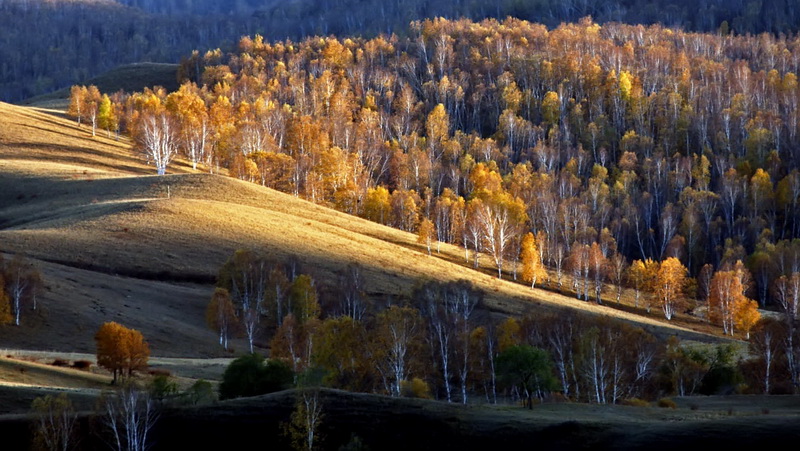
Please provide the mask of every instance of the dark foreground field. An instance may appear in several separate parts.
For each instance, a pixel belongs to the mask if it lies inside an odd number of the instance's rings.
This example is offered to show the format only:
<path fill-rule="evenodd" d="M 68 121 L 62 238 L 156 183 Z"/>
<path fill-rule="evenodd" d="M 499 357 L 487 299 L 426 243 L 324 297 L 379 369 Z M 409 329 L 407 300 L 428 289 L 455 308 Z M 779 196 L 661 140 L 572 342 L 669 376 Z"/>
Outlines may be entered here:
<path fill-rule="evenodd" d="M 560 450 L 569 449 L 640 449 L 644 450 L 735 449 L 769 449 L 779 445 L 792 447 L 800 437 L 800 397 L 698 397 L 677 399 L 678 409 L 570 404 L 541 404 L 528 411 L 517 406 L 464 406 L 433 401 L 394 398 L 327 390 L 320 393 L 325 416 L 320 431 L 324 439 L 322 449 L 338 449 L 356 437 L 370 450 L 512 449 Z M 224 402 L 211 406 L 164 410 L 153 436 L 155 450 L 194 449 L 250 449 L 255 445 L 264 449 L 289 449 L 288 441 L 282 434 L 282 424 L 287 421 L 294 405 L 295 392 L 289 391 L 258 397 Z M 25 449 L 29 445 L 27 420 L 18 416 L 0 418 L 0 434 L 7 449 Z M 94 435 L 82 440 L 85 449 L 103 449 L 105 444 Z M 88 432 L 97 428 L 90 416 L 82 417 L 81 430 Z"/>

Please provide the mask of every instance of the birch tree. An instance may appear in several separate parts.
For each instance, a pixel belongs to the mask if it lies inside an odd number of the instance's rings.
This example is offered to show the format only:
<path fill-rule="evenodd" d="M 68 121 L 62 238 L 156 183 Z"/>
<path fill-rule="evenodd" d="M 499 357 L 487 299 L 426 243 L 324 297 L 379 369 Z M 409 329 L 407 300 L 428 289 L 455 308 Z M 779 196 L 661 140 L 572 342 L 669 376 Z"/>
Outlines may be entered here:
<path fill-rule="evenodd" d="M 422 320 L 417 309 L 405 307 L 392 306 L 377 316 L 377 323 L 375 344 L 377 348 L 375 354 L 375 362 L 384 384 L 386 391 L 392 396 L 399 397 L 401 393 L 401 383 L 409 379 L 414 369 L 414 363 L 416 359 L 414 355 L 414 347 L 418 344 L 422 326 Z"/>
<path fill-rule="evenodd" d="M 14 325 L 19 326 L 21 319 L 21 313 L 26 304 L 30 304 L 35 311 L 36 305 L 36 296 L 37 292 L 41 287 L 41 276 L 38 270 L 28 261 L 20 255 L 16 255 L 6 266 L 4 271 L 5 291 L 9 301 Z"/>
<path fill-rule="evenodd" d="M 237 330 L 237 318 L 235 308 L 231 300 L 229 292 L 223 288 L 216 288 L 211 300 L 206 311 L 206 321 L 209 327 L 215 330 L 219 333 L 219 344 L 227 351 L 230 336 Z"/>
<path fill-rule="evenodd" d="M 135 149 L 146 156 L 148 163 L 152 162 L 156 168 L 158 175 L 164 175 L 169 164 L 178 153 L 179 143 L 179 127 L 173 114 L 168 111 L 163 100 L 163 92 L 144 91 L 146 92 L 132 97 L 130 101 L 136 106 L 137 111 L 134 115 L 131 126 Z"/>
<path fill-rule="evenodd" d="M 218 277 L 218 286 L 227 290 L 236 309 L 237 315 L 247 338 L 250 352 L 254 352 L 254 342 L 260 327 L 263 305 L 266 294 L 270 266 L 265 260 L 249 250 L 237 250 L 234 254 L 221 268 Z"/>
<path fill-rule="evenodd" d="M 687 270 L 676 257 L 669 257 L 660 264 L 656 277 L 655 294 L 660 303 L 666 319 L 671 320 L 676 312 L 684 305 L 683 289 L 686 282 Z"/>
<path fill-rule="evenodd" d="M 49 395 L 35 399 L 32 404 L 32 410 L 35 417 L 34 434 L 34 444 L 43 449 L 58 451 L 68 451 L 76 445 L 76 427 L 77 415 L 70 400 L 64 392 L 57 396 Z"/>
<path fill-rule="evenodd" d="M 103 422 L 110 435 L 110 444 L 116 451 L 146 451 L 152 447 L 151 432 L 158 419 L 155 402 L 147 392 L 139 390 L 132 385 L 128 385 L 122 390 L 107 398 L 104 407 Z"/>

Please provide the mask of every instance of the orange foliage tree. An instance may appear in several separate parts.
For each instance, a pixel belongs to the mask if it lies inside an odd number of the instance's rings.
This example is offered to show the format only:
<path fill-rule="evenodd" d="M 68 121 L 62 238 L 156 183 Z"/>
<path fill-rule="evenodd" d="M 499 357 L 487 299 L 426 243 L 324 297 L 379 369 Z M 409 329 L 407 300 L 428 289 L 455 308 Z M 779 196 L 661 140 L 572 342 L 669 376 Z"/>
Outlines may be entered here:
<path fill-rule="evenodd" d="M 134 371 L 145 368 L 150 354 L 149 347 L 142 334 L 137 330 L 127 328 L 115 322 L 105 322 L 95 335 L 97 350 L 96 354 L 98 365 L 112 372 L 115 384 L 119 375 L 132 375 Z"/>

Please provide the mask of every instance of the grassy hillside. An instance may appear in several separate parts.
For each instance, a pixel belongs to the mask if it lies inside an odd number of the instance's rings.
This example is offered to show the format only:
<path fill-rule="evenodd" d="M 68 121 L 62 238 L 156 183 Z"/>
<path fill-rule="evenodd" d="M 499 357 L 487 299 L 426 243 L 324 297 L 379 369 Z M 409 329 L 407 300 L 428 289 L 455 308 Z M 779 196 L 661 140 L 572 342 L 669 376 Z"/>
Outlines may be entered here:
<path fill-rule="evenodd" d="M 490 267 L 478 272 L 465 267 L 462 249 L 443 245 L 441 254 L 428 257 L 413 235 L 341 213 L 284 194 L 223 176 L 190 173 L 188 165 L 177 162 L 169 176 L 159 177 L 122 141 L 90 136 L 86 128 L 78 128 L 73 122 L 33 109 L 0 104 L 0 252 L 25 254 L 37 260 L 46 281 L 38 312 L 24 312 L 22 327 L 6 327 L 0 330 L 6 347 L 93 352 L 93 334 L 103 321 L 116 320 L 141 330 L 151 344 L 153 355 L 182 356 L 210 356 L 222 353 L 204 322 L 204 311 L 218 267 L 238 248 L 251 248 L 281 259 L 294 255 L 325 286 L 336 285 L 336 272 L 352 261 L 363 265 L 369 296 L 377 302 L 407 295 L 421 280 L 453 281 L 466 278 L 486 292 L 485 310 L 503 314 L 518 314 L 531 310 L 574 309 L 626 319 L 662 333 L 708 339 L 699 323 L 666 323 L 656 318 L 582 302 L 546 290 L 532 290 L 514 282 L 496 280 Z"/>

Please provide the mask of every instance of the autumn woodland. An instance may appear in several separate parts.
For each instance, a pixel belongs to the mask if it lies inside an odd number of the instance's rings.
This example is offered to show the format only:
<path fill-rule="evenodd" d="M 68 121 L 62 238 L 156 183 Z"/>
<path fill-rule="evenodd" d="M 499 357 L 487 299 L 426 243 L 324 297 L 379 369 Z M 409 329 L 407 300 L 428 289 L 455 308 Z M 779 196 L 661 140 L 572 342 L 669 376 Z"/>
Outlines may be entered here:
<path fill-rule="evenodd" d="M 620 433 L 591 432 L 599 420 L 577 406 L 610 408 L 605 415 L 631 415 L 617 424 L 648 420 L 647 437 L 684 437 L 659 425 L 653 410 L 684 411 L 699 438 L 720 422 L 705 403 L 721 402 L 727 417 L 737 417 L 735 401 L 761 408 L 745 415 L 754 437 L 771 430 L 780 441 L 798 414 L 772 403 L 796 399 L 800 385 L 800 39 L 792 26 L 795 9 L 786 2 L 702 2 L 703 18 L 693 17 L 684 2 L 674 1 L 663 12 L 645 0 L 633 2 L 498 2 L 492 7 L 460 2 L 437 6 L 424 1 L 382 6 L 380 29 L 360 28 L 362 2 L 323 2 L 320 13 L 296 35 L 263 25 L 302 14 L 309 1 L 283 6 L 242 1 L 224 20 L 213 8 L 179 19 L 206 2 L 96 2 L 107 18 L 129 7 L 144 24 L 141 41 L 152 32 L 184 48 L 168 25 L 181 20 L 185 28 L 215 20 L 216 25 L 179 55 L 172 87 L 102 89 L 79 81 L 63 92 L 63 111 L 1 105 L 0 168 L 8 180 L 0 200 L 0 338 L 9 351 L 0 361 L 0 383 L 50 386 L 86 374 L 82 390 L 108 389 L 101 393 L 44 394 L 0 388 L 0 399 L 28 399 L 29 413 L 31 435 L 16 435 L 21 444 L 48 449 L 109 443 L 115 450 L 181 446 L 170 431 L 205 425 L 240 431 L 231 411 L 261 422 L 285 449 L 361 449 L 407 442 L 374 435 L 363 419 L 372 415 L 392 432 L 416 424 L 405 414 L 423 405 L 432 435 L 449 414 L 471 432 L 444 430 L 438 439 L 480 443 L 495 434 L 512 445 L 540 435 L 546 448 L 560 446 L 544 430 L 578 411 L 570 444 L 633 448 L 644 444 L 621 425 Z M 13 85 L 31 94 L 63 86 L 34 61 L 21 69 L 0 65 L 0 76 L 32 69 L 40 85 Z M 30 8 L 26 1 L 0 5 L 0 19 L 12 10 L 35 16 L 53 5 Z M 87 12 L 88 1 L 60 9 L 64 17 Z M 99 26 L 84 32 L 127 43 Z"/>

